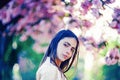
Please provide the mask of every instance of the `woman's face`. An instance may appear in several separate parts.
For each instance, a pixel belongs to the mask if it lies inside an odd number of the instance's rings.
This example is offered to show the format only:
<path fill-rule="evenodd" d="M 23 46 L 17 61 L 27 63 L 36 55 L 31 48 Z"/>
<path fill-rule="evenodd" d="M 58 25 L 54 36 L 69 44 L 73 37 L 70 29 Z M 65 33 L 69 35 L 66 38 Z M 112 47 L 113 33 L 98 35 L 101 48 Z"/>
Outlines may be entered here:
<path fill-rule="evenodd" d="M 68 38 L 63 38 L 63 39 L 59 41 L 57 49 L 57 57 L 60 61 L 64 61 L 70 58 L 75 51 L 75 50 L 77 43 L 75 39 L 70 37 L 66 37 Z"/>

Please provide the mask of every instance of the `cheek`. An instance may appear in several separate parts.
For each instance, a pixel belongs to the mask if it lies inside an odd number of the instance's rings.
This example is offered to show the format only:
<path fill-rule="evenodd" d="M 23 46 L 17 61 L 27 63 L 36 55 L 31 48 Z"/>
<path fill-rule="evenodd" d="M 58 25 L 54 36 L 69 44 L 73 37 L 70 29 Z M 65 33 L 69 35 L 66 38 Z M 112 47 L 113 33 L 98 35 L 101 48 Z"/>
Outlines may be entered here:
<path fill-rule="evenodd" d="M 71 53 L 69 56 L 69 58 L 72 57 L 73 54 Z"/>
<path fill-rule="evenodd" d="M 58 53 L 61 52 L 65 51 L 65 47 L 61 45 L 59 47 L 58 45 L 57 51 Z"/>
<path fill-rule="evenodd" d="M 58 47 L 57 50 L 57 56 L 60 56 L 62 54 L 62 50 L 64 50 L 60 47 Z"/>

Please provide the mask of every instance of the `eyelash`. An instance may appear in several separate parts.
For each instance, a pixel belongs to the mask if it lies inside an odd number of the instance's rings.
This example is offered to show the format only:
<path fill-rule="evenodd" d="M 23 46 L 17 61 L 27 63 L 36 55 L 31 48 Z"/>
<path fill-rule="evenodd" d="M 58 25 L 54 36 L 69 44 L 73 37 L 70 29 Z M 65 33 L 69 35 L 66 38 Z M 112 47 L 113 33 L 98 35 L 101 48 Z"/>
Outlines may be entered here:
<path fill-rule="evenodd" d="M 68 45 L 66 43 L 62 44 L 66 47 L 68 47 Z"/>

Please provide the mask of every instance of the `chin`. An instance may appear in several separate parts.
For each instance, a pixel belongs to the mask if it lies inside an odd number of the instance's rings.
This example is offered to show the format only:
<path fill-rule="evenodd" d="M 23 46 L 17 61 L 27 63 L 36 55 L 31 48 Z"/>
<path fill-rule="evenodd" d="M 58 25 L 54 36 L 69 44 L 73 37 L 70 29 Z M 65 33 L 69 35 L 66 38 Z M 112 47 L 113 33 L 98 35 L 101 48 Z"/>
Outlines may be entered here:
<path fill-rule="evenodd" d="M 66 61 L 68 59 L 64 59 L 61 61 Z"/>
<path fill-rule="evenodd" d="M 65 59 L 61 59 L 62 62 L 66 60 Z"/>
<path fill-rule="evenodd" d="M 62 62 L 68 60 L 62 57 L 60 59 Z"/>

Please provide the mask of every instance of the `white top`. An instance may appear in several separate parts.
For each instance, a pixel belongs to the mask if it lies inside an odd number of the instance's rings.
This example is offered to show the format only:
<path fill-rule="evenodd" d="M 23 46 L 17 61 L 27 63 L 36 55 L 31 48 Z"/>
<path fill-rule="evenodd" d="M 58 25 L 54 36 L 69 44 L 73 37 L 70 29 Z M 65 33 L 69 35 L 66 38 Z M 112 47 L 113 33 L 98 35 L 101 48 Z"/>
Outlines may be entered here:
<path fill-rule="evenodd" d="M 36 80 L 67 80 L 63 73 L 54 65 L 51 63 L 50 62 L 50 57 L 47 57 L 46 61 L 40 66 L 36 74 Z"/>

